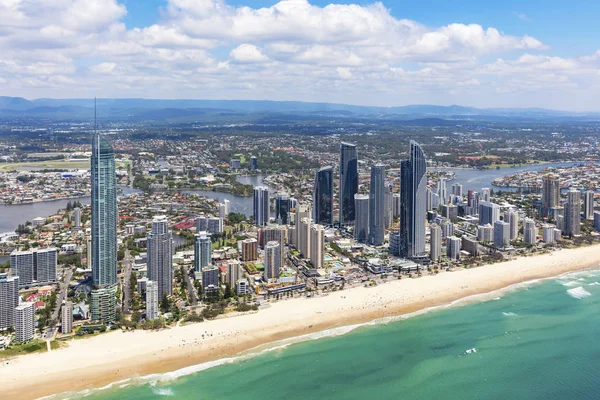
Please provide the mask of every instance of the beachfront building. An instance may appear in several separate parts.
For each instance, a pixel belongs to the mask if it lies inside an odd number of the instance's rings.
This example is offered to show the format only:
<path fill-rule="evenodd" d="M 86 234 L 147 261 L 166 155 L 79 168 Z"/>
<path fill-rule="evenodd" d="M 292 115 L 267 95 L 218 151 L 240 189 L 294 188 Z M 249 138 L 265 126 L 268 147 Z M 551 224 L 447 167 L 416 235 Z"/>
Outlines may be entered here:
<path fill-rule="evenodd" d="M 432 224 L 430 227 L 430 258 L 433 262 L 437 262 L 441 259 L 442 237 L 442 231 L 440 226 L 436 224 Z"/>
<path fill-rule="evenodd" d="M 461 239 L 461 249 L 466 252 L 475 257 L 480 255 L 479 254 L 479 244 L 475 237 L 462 236 Z"/>
<path fill-rule="evenodd" d="M 173 240 L 171 231 L 168 228 L 168 222 L 166 216 L 157 216 L 153 218 L 151 231 L 147 236 L 147 278 L 151 281 L 158 287 L 158 298 L 161 299 L 165 296 L 172 296 L 173 270 Z"/>
<path fill-rule="evenodd" d="M 279 242 L 280 248 L 280 258 L 279 262 L 282 267 L 284 265 L 285 255 L 285 248 L 286 250 L 285 241 L 287 235 L 286 228 L 287 227 L 274 225 L 270 225 L 260 231 L 260 243 L 263 248 L 265 247 L 266 243 L 273 241 Z"/>
<path fill-rule="evenodd" d="M 73 302 L 67 301 L 62 305 L 61 314 L 61 331 L 64 335 L 72 332 L 73 322 Z"/>
<path fill-rule="evenodd" d="M 400 223 L 400 243 L 399 256 L 409 258 L 421 258 L 426 256 L 425 239 L 426 241 L 425 228 L 426 221 L 425 196 L 427 183 L 426 170 L 426 160 L 425 155 L 420 145 L 410 140 L 409 159 L 400 161 L 401 208 Z"/>
<path fill-rule="evenodd" d="M 364 194 L 355 194 L 354 199 L 354 208 L 355 212 L 354 227 L 354 237 L 356 241 L 363 242 L 367 242 L 369 235 L 369 196 Z"/>
<path fill-rule="evenodd" d="M 91 198 L 92 252 L 92 271 L 93 285 L 100 288 L 110 287 L 117 283 L 117 222 L 118 218 L 115 167 L 115 161 L 112 146 L 101 135 L 95 134 L 93 138 L 91 162 Z M 114 311 L 107 313 L 114 316 Z"/>
<path fill-rule="evenodd" d="M 257 251 L 258 243 L 255 238 L 249 238 L 242 241 L 242 245 L 241 260 L 244 261 L 255 261 L 257 258 Z"/>
<path fill-rule="evenodd" d="M 594 213 L 594 228 L 595 230 L 600 232 L 600 212 L 596 211 Z"/>
<path fill-rule="evenodd" d="M 237 281 L 241 278 L 242 271 L 241 267 L 241 263 L 237 260 L 232 260 L 228 263 L 227 268 L 226 282 L 232 287 L 233 287 Z"/>
<path fill-rule="evenodd" d="M 354 144 L 342 142 L 340 146 L 339 186 L 339 222 L 340 226 L 353 224 L 356 216 L 354 196 L 358 193 L 358 184 L 359 180 L 358 167 L 358 159 L 357 146 Z"/>
<path fill-rule="evenodd" d="M 510 246 L 510 224 L 506 222 L 498 220 L 494 222 L 493 234 L 494 240 L 494 246 L 499 249 L 504 249 Z"/>
<path fill-rule="evenodd" d="M 14 309 L 15 319 L 15 324 L 16 342 L 23 343 L 33 339 L 34 335 L 35 319 L 35 310 L 34 303 L 30 302 L 25 302 L 20 304 Z"/>
<path fill-rule="evenodd" d="M 559 207 L 560 191 L 560 183 L 558 177 L 552 174 L 548 174 L 543 177 L 542 182 L 542 199 L 541 212 L 543 217 L 548 217 L 552 209 Z"/>
<path fill-rule="evenodd" d="M 13 251 L 10 256 L 10 263 L 13 274 L 19 276 L 19 284 L 23 287 L 28 287 L 34 284 L 51 284 L 57 282 L 57 249 L 53 248 L 47 248 L 43 249 L 36 249 L 29 251 Z"/>
<path fill-rule="evenodd" d="M 333 171 L 333 167 L 329 166 L 318 170 L 315 177 L 313 192 L 313 221 L 318 224 L 327 225 L 333 225 L 333 200 L 334 192 Z"/>
<path fill-rule="evenodd" d="M 245 295 L 249 293 L 249 285 L 247 280 L 245 279 L 241 279 L 236 282 L 235 286 L 235 290 L 237 295 L 241 296 Z"/>
<path fill-rule="evenodd" d="M 519 216 L 517 212 L 513 210 L 509 210 L 504 213 L 504 222 L 506 222 L 510 224 L 510 241 L 515 240 L 518 238 L 519 228 Z"/>
<path fill-rule="evenodd" d="M 537 240 L 537 229 L 534 220 L 527 218 L 524 221 L 524 226 L 523 230 L 524 236 L 524 242 L 532 245 L 536 244 Z"/>
<path fill-rule="evenodd" d="M 311 253 L 310 260 L 313 268 L 318 269 L 322 269 L 324 266 L 324 232 L 325 230 L 323 226 L 318 224 L 313 224 L 311 228 L 310 243 L 311 241 Z"/>
<path fill-rule="evenodd" d="M 265 226 L 269 223 L 270 215 L 270 201 L 268 188 L 263 186 L 259 186 L 254 188 L 253 195 L 253 216 L 255 225 L 261 226 Z"/>
<path fill-rule="evenodd" d="M 441 223 L 440 226 L 443 240 L 449 237 L 454 235 L 454 224 L 445 218 Z"/>
<path fill-rule="evenodd" d="M 310 231 L 312 223 L 311 218 L 304 218 L 299 222 L 299 226 L 297 227 L 297 231 L 299 246 L 298 250 L 302 255 L 304 259 L 310 259 L 311 254 Z"/>
<path fill-rule="evenodd" d="M 202 285 L 205 290 L 210 287 L 218 289 L 219 285 L 219 280 L 220 272 L 219 268 L 213 265 L 206 266 L 202 270 Z"/>
<path fill-rule="evenodd" d="M 446 239 L 446 254 L 448 259 L 453 260 L 457 260 L 460 258 L 461 244 L 461 239 L 457 237 L 453 236 L 450 237 Z"/>
<path fill-rule="evenodd" d="M 264 278 L 268 281 L 275 280 L 279 277 L 281 265 L 281 256 L 280 258 L 281 250 L 280 243 L 276 241 L 269 241 L 265 246 L 264 271 Z"/>
<path fill-rule="evenodd" d="M 386 211 L 385 208 L 385 166 L 380 164 L 376 164 L 371 167 L 370 193 L 369 196 L 368 222 L 369 226 L 368 235 L 368 241 L 371 245 L 378 246 L 383 244 L 384 240 Z M 357 211 L 356 219 L 360 217 Z"/>
<path fill-rule="evenodd" d="M 583 219 L 589 220 L 593 219 L 594 207 L 594 192 L 590 190 L 589 190 L 584 193 L 583 215 Z"/>
<path fill-rule="evenodd" d="M 91 303 L 90 301 L 91 309 L 91 320 L 105 324 L 115 321 L 116 315 L 115 307 L 116 303 L 116 286 L 111 286 L 111 287 L 92 289 L 91 296 Z"/>
<path fill-rule="evenodd" d="M 310 219 L 312 214 L 309 206 L 304 204 L 298 204 L 296 208 L 296 213 L 295 211 L 294 219 L 295 231 L 292 237 L 292 243 L 298 251 L 301 251 L 301 240 L 299 234 L 299 227 L 302 220 L 306 218 Z"/>
<path fill-rule="evenodd" d="M 146 281 L 146 320 L 152 320 L 157 319 L 159 314 L 159 306 L 160 290 L 160 286 L 158 283 L 151 280 Z"/>
<path fill-rule="evenodd" d="M 210 235 L 206 232 L 201 232 L 196 234 L 194 238 L 194 268 L 196 272 L 200 272 L 207 266 L 211 264 L 212 258 L 212 243 Z"/>
<path fill-rule="evenodd" d="M 14 311 L 19 303 L 19 276 L 10 276 L 6 273 L 0 273 L 0 332 L 14 326 Z"/>
<path fill-rule="evenodd" d="M 494 231 L 493 227 L 489 224 L 487 224 L 482 226 L 478 226 L 477 233 L 477 240 L 483 243 L 490 243 L 493 241 L 494 235 Z"/>
<path fill-rule="evenodd" d="M 564 206 L 564 217 L 562 233 L 565 236 L 573 236 L 580 235 L 581 230 L 580 226 L 581 222 L 581 193 L 575 189 L 571 189 L 567 194 L 567 201 Z"/>
<path fill-rule="evenodd" d="M 555 236 L 554 232 L 555 230 L 555 226 L 551 225 L 543 225 L 542 228 L 542 239 L 544 243 L 555 243 Z"/>
<path fill-rule="evenodd" d="M 494 203 L 487 201 L 481 201 L 479 204 L 479 225 L 484 225 L 488 224 L 493 225 L 496 221 L 500 220 L 500 206 Z"/>

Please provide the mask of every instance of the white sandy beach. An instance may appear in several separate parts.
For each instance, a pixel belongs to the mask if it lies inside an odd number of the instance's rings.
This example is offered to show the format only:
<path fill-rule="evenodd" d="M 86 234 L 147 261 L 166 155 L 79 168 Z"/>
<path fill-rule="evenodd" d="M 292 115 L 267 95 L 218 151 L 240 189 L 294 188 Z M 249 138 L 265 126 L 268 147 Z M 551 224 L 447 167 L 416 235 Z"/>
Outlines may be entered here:
<path fill-rule="evenodd" d="M 86 339 L 68 341 L 68 347 L 47 353 L 26 355 L 4 362 L 0 369 L 0 398 L 36 398 L 56 393 L 101 387 L 119 380 L 156 373 L 162 373 L 237 354 L 277 340 L 294 337 L 331 328 L 366 322 L 383 317 L 404 314 L 447 303 L 472 295 L 494 291 L 522 282 L 600 266 L 600 244 L 576 249 L 564 250 L 549 254 L 520 258 L 504 263 L 413 279 L 392 280 L 388 283 L 371 288 L 363 287 L 334 292 L 326 296 L 308 299 L 300 298 L 277 302 L 257 313 L 226 318 L 153 332 L 146 331 L 124 332 L 118 331 Z"/>

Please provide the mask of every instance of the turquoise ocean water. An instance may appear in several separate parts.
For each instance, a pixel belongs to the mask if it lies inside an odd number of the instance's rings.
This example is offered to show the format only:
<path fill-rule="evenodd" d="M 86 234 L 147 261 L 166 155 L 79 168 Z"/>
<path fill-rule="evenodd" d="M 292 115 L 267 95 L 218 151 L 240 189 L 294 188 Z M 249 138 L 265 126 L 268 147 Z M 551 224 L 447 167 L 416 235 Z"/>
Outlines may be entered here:
<path fill-rule="evenodd" d="M 319 334 L 320 338 L 293 344 L 189 374 L 184 371 L 116 384 L 111 388 L 85 393 L 91 399 L 156 399 L 171 397 L 181 399 L 302 399 L 545 399 L 600 399 L 600 275 L 600 271 L 591 271 L 566 276 L 527 286 L 517 291 L 489 296 L 486 300 L 457 307 L 439 309 L 407 319 L 361 326 L 351 331 L 341 329 Z"/>

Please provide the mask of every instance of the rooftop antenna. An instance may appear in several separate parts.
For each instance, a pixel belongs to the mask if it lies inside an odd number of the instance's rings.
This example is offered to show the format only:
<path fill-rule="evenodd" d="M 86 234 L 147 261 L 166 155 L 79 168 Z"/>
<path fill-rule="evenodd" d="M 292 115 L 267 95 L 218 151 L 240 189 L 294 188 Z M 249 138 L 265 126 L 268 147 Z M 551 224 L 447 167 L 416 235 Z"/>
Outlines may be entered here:
<path fill-rule="evenodd" d="M 94 99 L 94 134 L 97 134 L 97 121 L 96 104 L 96 96 Z"/>

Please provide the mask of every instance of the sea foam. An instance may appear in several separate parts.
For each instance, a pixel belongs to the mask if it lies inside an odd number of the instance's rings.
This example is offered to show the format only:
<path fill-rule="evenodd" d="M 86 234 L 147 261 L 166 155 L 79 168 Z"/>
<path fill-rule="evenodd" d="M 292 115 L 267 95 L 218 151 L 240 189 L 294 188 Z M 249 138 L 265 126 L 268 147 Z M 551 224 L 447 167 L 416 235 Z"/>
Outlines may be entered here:
<path fill-rule="evenodd" d="M 511 312 L 502 312 L 503 315 L 509 317 L 519 316 L 518 315 L 518 314 Z"/>
<path fill-rule="evenodd" d="M 567 293 L 574 298 L 581 299 L 592 295 L 582 287 L 581 286 L 579 287 L 567 290 Z"/>

